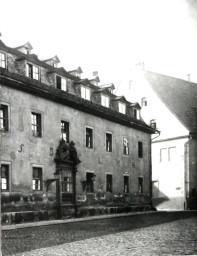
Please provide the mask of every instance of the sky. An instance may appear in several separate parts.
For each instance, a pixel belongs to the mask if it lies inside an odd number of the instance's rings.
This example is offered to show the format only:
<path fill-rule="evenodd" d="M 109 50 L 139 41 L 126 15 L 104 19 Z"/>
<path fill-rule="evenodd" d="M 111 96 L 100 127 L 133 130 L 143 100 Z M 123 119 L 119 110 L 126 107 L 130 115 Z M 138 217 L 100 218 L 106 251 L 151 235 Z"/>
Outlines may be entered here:
<path fill-rule="evenodd" d="M 0 0 L 1 11 L 0 18 L 0 25 L 1 39 L 7 46 L 14 47 L 30 42 L 33 47 L 33 53 L 37 54 L 40 60 L 46 59 L 57 55 L 61 62 L 59 66 L 63 66 L 67 71 L 72 70 L 80 66 L 83 71 L 82 77 L 93 78 L 92 72 L 97 71 L 102 84 L 113 83 L 118 90 L 128 84 L 130 79 L 130 74 L 136 63 L 145 62 L 145 69 L 183 79 L 187 79 L 187 74 L 191 74 L 191 81 L 197 82 L 197 0 L 55 0 L 5 0 L 7 1 Z"/>

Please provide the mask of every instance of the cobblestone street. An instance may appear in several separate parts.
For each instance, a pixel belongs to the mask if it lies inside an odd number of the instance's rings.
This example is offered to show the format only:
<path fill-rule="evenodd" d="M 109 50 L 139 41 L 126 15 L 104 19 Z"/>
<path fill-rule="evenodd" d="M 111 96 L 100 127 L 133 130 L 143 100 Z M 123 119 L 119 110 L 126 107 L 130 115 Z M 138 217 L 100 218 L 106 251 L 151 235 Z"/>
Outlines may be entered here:
<path fill-rule="evenodd" d="M 33 229 L 16 230 L 9 233 L 9 231 L 3 232 L 3 255 L 31 256 L 38 255 L 52 256 L 61 255 L 123 255 L 197 255 L 197 217 L 195 213 L 190 216 L 181 216 L 174 214 L 164 214 L 159 217 L 159 215 L 135 216 L 128 218 L 116 218 L 108 220 L 100 220 L 93 223 L 89 222 L 73 223 L 69 225 L 56 225 L 52 227 L 42 227 L 42 231 L 38 228 L 37 236 Z M 12 251 L 26 250 L 32 246 L 33 247 L 36 240 L 39 247 L 46 247 L 24 252 L 16 253 Z M 39 236 L 43 232 L 45 232 L 43 239 Z M 60 244 L 55 246 L 54 240 Z M 59 238 L 64 235 L 64 241 Z M 26 247 L 22 246 L 20 243 L 26 244 Z M 45 241 L 45 245 L 39 243 Z M 143 225 L 138 225 L 140 221 Z M 71 232 L 70 225 L 73 226 Z M 153 223 L 154 219 L 157 226 Z M 19 235 L 14 238 L 17 233 Z M 56 232 L 56 239 L 54 236 Z M 27 237 L 29 233 L 29 238 Z"/>

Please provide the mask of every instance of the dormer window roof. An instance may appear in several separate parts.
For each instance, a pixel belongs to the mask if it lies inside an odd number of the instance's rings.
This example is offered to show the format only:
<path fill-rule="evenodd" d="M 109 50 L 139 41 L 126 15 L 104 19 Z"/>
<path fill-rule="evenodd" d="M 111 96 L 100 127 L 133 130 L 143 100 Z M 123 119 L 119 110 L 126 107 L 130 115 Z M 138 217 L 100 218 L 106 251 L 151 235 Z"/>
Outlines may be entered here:
<path fill-rule="evenodd" d="M 58 63 L 60 63 L 60 61 L 57 55 L 56 55 L 53 57 L 42 61 L 56 68 L 58 67 Z"/>
<path fill-rule="evenodd" d="M 69 73 L 80 78 L 82 73 L 83 73 L 83 72 L 80 66 L 77 68 L 77 69 L 69 71 L 67 72 Z"/>
<path fill-rule="evenodd" d="M 28 42 L 26 44 L 13 48 L 25 54 L 31 54 L 31 50 L 33 49 L 32 45 Z"/>
<path fill-rule="evenodd" d="M 93 79 L 89 80 L 89 82 L 96 86 L 98 86 L 98 84 L 100 81 L 99 77 L 97 76 Z"/>
<path fill-rule="evenodd" d="M 103 88 L 104 89 L 108 89 L 110 93 L 111 92 L 112 94 L 112 92 L 115 88 L 114 84 L 112 83 L 108 84 L 106 84 L 98 86 L 102 89 Z"/>

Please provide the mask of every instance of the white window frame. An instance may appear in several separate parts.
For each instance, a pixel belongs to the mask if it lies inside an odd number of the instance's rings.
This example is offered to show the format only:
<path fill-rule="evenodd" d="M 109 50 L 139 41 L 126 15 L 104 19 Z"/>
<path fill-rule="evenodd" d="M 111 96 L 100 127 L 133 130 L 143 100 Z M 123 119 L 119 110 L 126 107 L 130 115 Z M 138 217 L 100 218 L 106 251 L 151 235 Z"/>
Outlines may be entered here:
<path fill-rule="evenodd" d="M 121 102 L 118 103 L 119 112 L 123 114 L 126 114 L 126 104 L 125 104 Z"/>
<path fill-rule="evenodd" d="M 139 109 L 135 108 L 133 108 L 133 114 L 136 119 L 140 119 L 140 113 Z M 135 112 L 136 110 L 136 114 L 135 116 Z"/>
<path fill-rule="evenodd" d="M 32 78 L 36 80 L 39 80 L 39 67 L 34 65 L 30 63 L 26 63 L 26 73 L 27 77 Z M 32 77 L 29 76 L 29 67 L 32 66 Z"/>
<path fill-rule="evenodd" d="M 1 182 L 1 191 L 2 193 L 11 192 L 11 179 L 12 175 L 11 177 L 12 172 L 11 167 L 12 167 L 11 162 L 5 161 L 2 160 L 0 163 L 2 165 L 8 165 L 8 189 L 4 190 L 3 188 L 2 190 L 2 179 Z"/>
<path fill-rule="evenodd" d="M 4 52 L 0 52 L 0 67 L 2 68 L 6 68 L 6 54 Z"/>
<path fill-rule="evenodd" d="M 43 185 L 44 177 L 44 165 L 37 164 L 33 164 L 31 165 L 32 177 L 32 185 L 31 183 L 32 190 L 34 193 L 39 192 L 37 193 L 42 193 L 44 188 L 43 187 L 44 183 Z M 33 189 L 34 184 L 33 183 L 33 179 L 34 181 L 33 176 L 33 168 L 41 168 L 42 170 L 42 179 L 40 183 L 40 189 Z"/>
<path fill-rule="evenodd" d="M 83 86 L 81 86 L 81 96 L 82 98 L 90 101 L 91 96 L 91 92 L 90 88 Z"/>
<path fill-rule="evenodd" d="M 94 128 L 89 126 L 85 126 L 85 147 L 89 149 L 93 149 L 94 147 Z M 91 129 L 92 131 L 92 145 L 88 146 L 87 145 L 87 138 L 86 129 Z"/>
<path fill-rule="evenodd" d="M 109 97 L 105 95 L 102 94 L 101 97 L 101 105 L 106 107 L 109 108 Z"/>
<path fill-rule="evenodd" d="M 125 137 L 123 137 L 123 155 L 128 156 L 129 154 L 129 140 Z M 125 147 L 126 151 L 124 153 L 124 149 Z"/>

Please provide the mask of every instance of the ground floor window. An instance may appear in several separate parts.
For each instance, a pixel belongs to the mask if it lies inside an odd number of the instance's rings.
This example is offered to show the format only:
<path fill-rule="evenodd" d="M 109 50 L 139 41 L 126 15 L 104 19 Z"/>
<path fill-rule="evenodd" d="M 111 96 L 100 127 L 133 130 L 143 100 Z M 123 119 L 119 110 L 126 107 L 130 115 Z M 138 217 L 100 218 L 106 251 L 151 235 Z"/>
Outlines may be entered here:
<path fill-rule="evenodd" d="M 2 164 L 1 167 L 1 187 L 2 191 L 8 191 L 9 189 L 9 165 Z"/>
<path fill-rule="evenodd" d="M 62 192 L 72 193 L 73 191 L 73 181 L 72 172 L 73 171 L 67 170 L 63 172 L 62 175 L 61 179 L 62 183 Z"/>
<path fill-rule="evenodd" d="M 138 177 L 138 191 L 141 195 L 143 192 L 143 177 Z"/>
<path fill-rule="evenodd" d="M 38 167 L 33 167 L 33 174 L 32 185 L 32 189 L 35 191 L 41 191 L 42 189 L 42 168 Z"/>
<path fill-rule="evenodd" d="M 91 173 L 87 172 L 86 175 L 86 192 L 94 192 L 94 185 L 93 180 L 94 182 L 94 175 L 95 177 L 94 173 Z"/>
<path fill-rule="evenodd" d="M 124 193 L 129 193 L 129 176 L 124 176 Z"/>
<path fill-rule="evenodd" d="M 111 174 L 107 174 L 106 177 L 106 191 L 108 192 L 112 192 L 112 175 Z"/>

